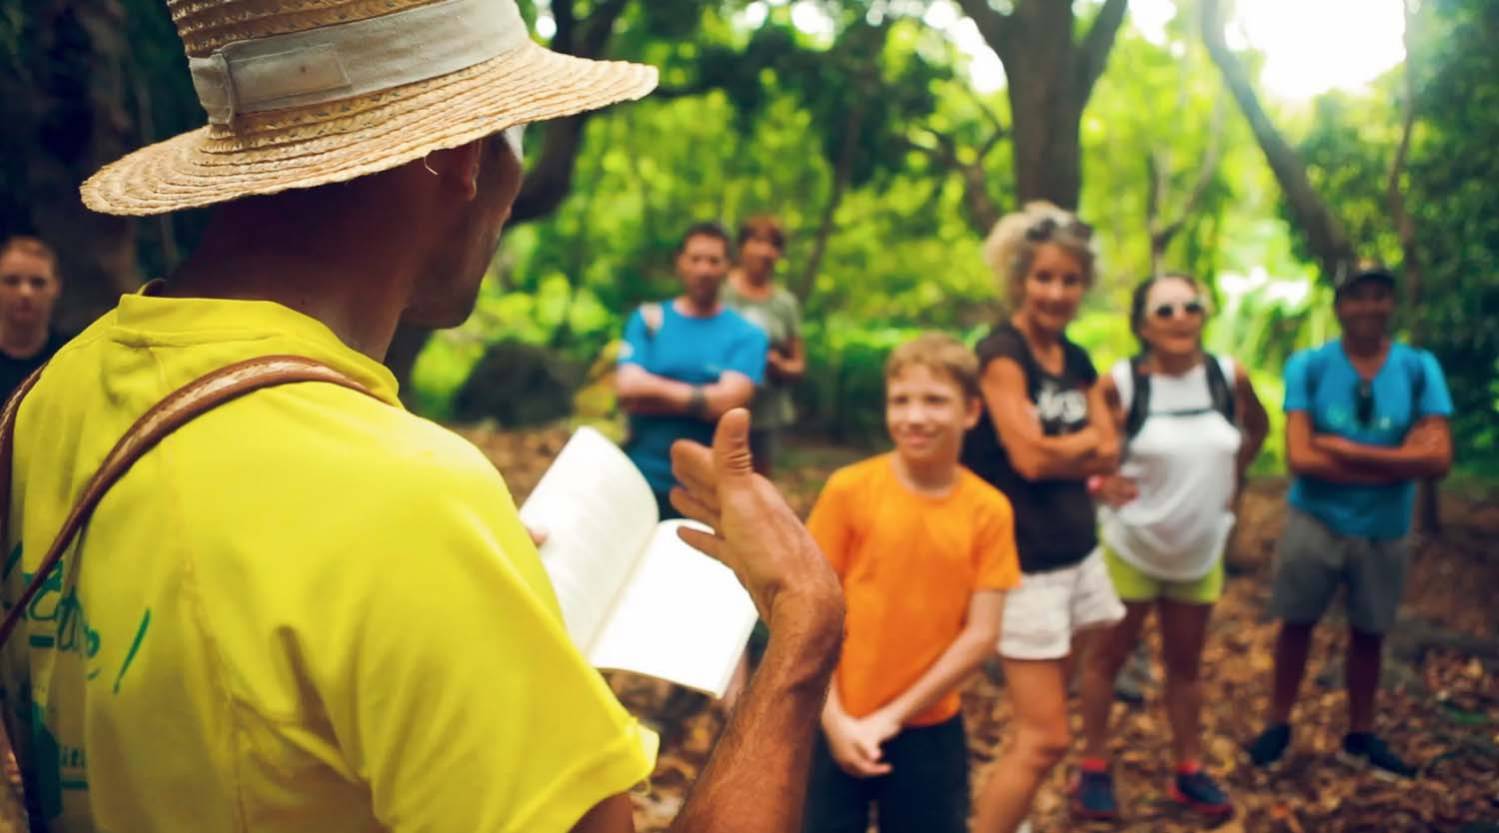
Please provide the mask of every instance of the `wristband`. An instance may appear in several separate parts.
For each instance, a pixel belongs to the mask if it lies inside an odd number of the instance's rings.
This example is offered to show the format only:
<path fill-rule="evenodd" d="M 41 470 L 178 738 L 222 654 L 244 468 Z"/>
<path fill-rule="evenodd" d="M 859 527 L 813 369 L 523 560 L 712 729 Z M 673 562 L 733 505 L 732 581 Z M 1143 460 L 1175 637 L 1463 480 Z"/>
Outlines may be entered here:
<path fill-rule="evenodd" d="M 701 417 L 705 415 L 707 411 L 707 397 L 701 386 L 693 386 L 687 407 L 689 414 L 697 417 Z"/>

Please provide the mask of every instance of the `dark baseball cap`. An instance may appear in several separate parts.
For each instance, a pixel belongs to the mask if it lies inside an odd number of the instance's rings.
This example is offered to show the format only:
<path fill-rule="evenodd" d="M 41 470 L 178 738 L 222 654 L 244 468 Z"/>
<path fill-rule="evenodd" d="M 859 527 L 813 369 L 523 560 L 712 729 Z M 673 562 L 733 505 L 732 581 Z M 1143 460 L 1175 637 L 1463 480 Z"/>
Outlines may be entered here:
<path fill-rule="evenodd" d="M 1397 285 L 1397 279 L 1393 271 L 1379 264 L 1367 262 L 1362 262 L 1353 268 L 1336 276 L 1333 282 L 1334 291 L 1339 294 L 1355 285 L 1368 281 L 1381 281 L 1392 289 Z"/>

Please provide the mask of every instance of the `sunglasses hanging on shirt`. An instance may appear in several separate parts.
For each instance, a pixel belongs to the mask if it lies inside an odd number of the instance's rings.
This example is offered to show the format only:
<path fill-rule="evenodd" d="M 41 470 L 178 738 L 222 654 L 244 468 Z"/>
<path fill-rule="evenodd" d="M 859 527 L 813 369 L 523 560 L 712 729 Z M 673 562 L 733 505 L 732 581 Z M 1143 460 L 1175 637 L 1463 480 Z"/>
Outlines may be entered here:
<path fill-rule="evenodd" d="M 1360 425 L 1368 426 L 1373 420 L 1375 408 L 1375 401 L 1372 380 L 1360 379 L 1355 390 L 1355 414 L 1357 421 Z"/>

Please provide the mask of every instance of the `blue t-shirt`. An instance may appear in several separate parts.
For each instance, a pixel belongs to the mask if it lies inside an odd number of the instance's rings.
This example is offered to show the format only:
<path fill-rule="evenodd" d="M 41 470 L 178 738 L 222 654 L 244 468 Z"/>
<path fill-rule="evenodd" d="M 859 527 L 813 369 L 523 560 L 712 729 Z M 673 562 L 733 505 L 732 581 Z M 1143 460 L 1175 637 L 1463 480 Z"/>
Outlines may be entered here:
<path fill-rule="evenodd" d="M 1285 367 L 1285 412 L 1309 411 L 1315 432 L 1340 436 L 1361 444 L 1390 447 L 1400 447 L 1410 429 L 1425 416 L 1451 416 L 1453 406 L 1441 367 L 1431 353 L 1396 343 L 1372 382 L 1373 402 L 1372 418 L 1366 423 L 1359 422 L 1357 411 L 1359 376 L 1345 354 L 1339 339 L 1296 353 Z M 1334 531 L 1347 536 L 1380 539 L 1396 539 L 1409 532 L 1416 485 L 1411 481 L 1379 486 L 1340 484 L 1298 475 L 1294 480 L 1289 499 L 1292 506 L 1317 518 Z"/>
<path fill-rule="evenodd" d="M 715 384 L 726 370 L 744 374 L 758 386 L 763 378 L 768 346 L 767 334 L 737 313 L 726 309 L 711 318 L 684 317 L 670 301 L 659 304 L 663 316 L 660 329 L 650 334 L 639 309 L 630 318 L 623 333 L 626 344 L 618 363 L 636 364 L 652 374 L 695 385 Z M 657 493 L 668 492 L 674 481 L 671 471 L 670 445 L 681 438 L 710 445 L 715 424 L 688 416 L 646 415 L 630 414 L 630 440 L 624 449 Z"/>

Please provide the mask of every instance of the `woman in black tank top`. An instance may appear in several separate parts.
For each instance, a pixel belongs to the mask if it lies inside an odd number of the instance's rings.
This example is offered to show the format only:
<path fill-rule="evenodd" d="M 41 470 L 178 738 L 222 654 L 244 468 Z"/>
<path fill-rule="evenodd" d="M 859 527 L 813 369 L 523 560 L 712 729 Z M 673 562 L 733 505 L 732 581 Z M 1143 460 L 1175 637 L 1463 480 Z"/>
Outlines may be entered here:
<path fill-rule="evenodd" d="M 985 246 L 986 259 L 1009 295 L 1013 314 L 977 345 L 985 407 L 980 423 L 965 439 L 963 463 L 1007 495 L 1013 506 L 1024 583 L 1008 594 L 999 649 L 1015 714 L 1015 738 L 980 794 L 974 830 L 980 833 L 1013 833 L 1028 815 L 1037 787 L 1068 751 L 1067 672 L 1075 632 L 1116 623 L 1125 612 L 1096 553 L 1095 513 L 1087 478 L 1115 471 L 1120 447 L 1089 356 L 1064 335 L 1095 275 L 1090 229 L 1070 213 L 1046 203 L 1033 203 L 997 223 Z"/>

